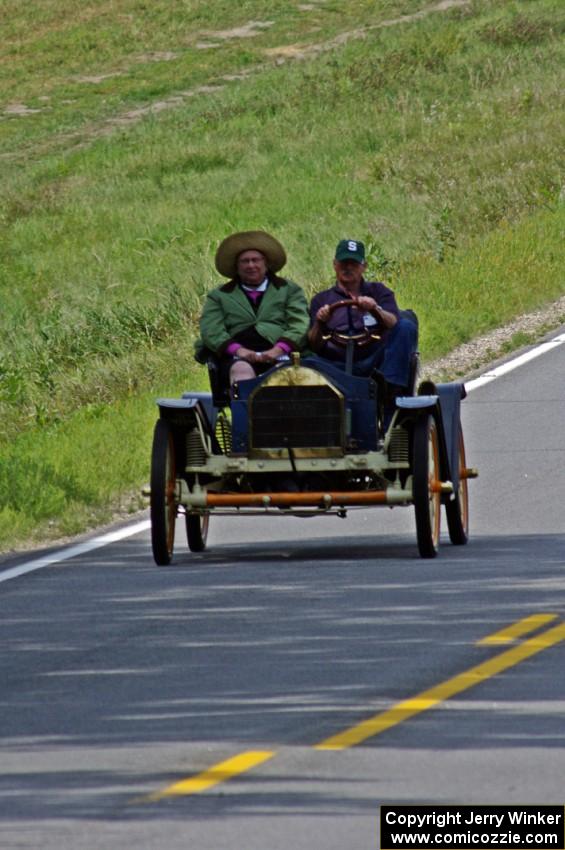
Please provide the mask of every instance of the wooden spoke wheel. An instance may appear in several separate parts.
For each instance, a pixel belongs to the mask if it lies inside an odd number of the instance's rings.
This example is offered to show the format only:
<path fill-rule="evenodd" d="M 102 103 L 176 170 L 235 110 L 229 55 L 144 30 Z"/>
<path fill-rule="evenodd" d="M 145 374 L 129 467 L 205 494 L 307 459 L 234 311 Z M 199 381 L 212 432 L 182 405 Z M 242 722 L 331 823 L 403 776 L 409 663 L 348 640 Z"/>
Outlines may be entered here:
<path fill-rule="evenodd" d="M 459 473 L 459 482 L 457 490 L 453 498 L 448 497 L 445 503 L 448 529 L 450 540 L 455 545 L 463 545 L 467 543 L 469 530 L 469 513 L 468 484 L 466 474 L 466 462 L 464 440 L 461 425 L 459 431 L 459 449 L 458 453 Z"/>
<path fill-rule="evenodd" d="M 207 540 L 210 516 L 209 514 L 192 514 L 186 513 L 186 532 L 189 549 L 193 552 L 200 552 L 205 550 Z"/>
<path fill-rule="evenodd" d="M 176 491 L 176 467 L 174 443 L 172 429 L 169 423 L 163 419 L 159 419 L 155 425 L 152 453 L 151 470 L 151 495 L 150 500 L 151 534 L 153 554 L 155 562 L 159 565 L 168 565 L 172 559 L 174 545 L 175 525 L 177 512 Z"/>
<path fill-rule="evenodd" d="M 436 421 L 431 414 L 417 420 L 414 427 L 412 452 L 413 470 L 413 498 L 415 513 L 418 548 L 422 558 L 431 558 L 437 555 L 440 535 L 441 501 L 439 458 L 439 441 Z"/>

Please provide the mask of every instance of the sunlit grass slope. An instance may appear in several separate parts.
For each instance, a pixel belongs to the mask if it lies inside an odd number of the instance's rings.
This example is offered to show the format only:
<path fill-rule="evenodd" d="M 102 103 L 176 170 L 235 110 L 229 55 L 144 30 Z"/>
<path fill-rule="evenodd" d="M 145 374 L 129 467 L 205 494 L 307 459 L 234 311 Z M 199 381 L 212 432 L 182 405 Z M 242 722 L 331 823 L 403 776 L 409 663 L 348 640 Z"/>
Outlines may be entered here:
<path fill-rule="evenodd" d="M 311 3 L 271 2 L 86 2 L 5 0 L 7 28 L 0 50 L 0 166 L 2 177 L 0 248 L 1 333 L 0 348 L 0 549 L 30 536 L 74 532 L 110 515 L 123 492 L 134 491 L 147 476 L 154 396 L 202 384 L 206 378 L 193 365 L 191 348 L 204 292 L 218 282 L 212 260 L 217 243 L 232 230 L 260 227 L 274 232 L 289 250 L 288 273 L 311 293 L 330 280 L 332 248 L 344 234 L 368 240 L 372 274 L 391 281 L 403 305 L 419 310 L 422 356 L 426 360 L 565 292 L 565 182 L 563 157 L 565 6 L 556 0 L 459 0 L 443 10 L 416 0 L 317 0 Z"/>

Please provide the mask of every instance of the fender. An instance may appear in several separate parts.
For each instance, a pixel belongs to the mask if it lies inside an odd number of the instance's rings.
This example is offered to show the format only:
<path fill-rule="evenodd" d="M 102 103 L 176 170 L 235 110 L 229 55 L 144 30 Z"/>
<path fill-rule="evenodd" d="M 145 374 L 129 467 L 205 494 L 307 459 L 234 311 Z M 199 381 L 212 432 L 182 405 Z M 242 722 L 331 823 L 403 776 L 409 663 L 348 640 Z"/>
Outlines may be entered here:
<path fill-rule="evenodd" d="M 215 435 L 215 427 L 217 416 L 217 411 L 213 406 L 211 393 L 197 392 L 186 393 L 180 398 L 161 398 L 157 399 L 161 419 L 165 420 L 171 425 L 177 461 L 180 470 L 186 465 L 188 448 L 187 437 L 191 433 L 195 435 L 197 451 L 205 456 L 207 451 L 206 444 L 213 454 L 221 454 L 221 449 Z M 196 445 L 191 442 L 192 451 Z"/>
<path fill-rule="evenodd" d="M 213 434 L 218 410 L 213 406 L 212 394 L 208 392 L 187 392 L 180 398 L 159 398 L 156 402 L 159 408 L 160 417 L 169 420 L 174 427 L 190 428 L 195 426 L 195 417 L 200 417 L 205 429 L 209 434 Z"/>
<path fill-rule="evenodd" d="M 432 412 L 437 422 L 440 441 L 440 458 L 442 475 L 444 479 L 452 482 L 455 493 L 459 486 L 459 446 L 460 424 L 460 408 L 461 402 L 466 396 L 466 391 L 463 383 L 453 382 L 435 385 L 432 381 L 426 381 L 421 384 L 419 388 L 420 395 L 412 397 L 399 397 L 396 402 L 397 409 L 405 411 L 404 419 L 417 418 L 425 413 Z"/>
<path fill-rule="evenodd" d="M 432 395 L 401 396 L 396 399 L 396 407 L 402 410 L 413 411 L 417 411 L 435 409 L 437 406 L 439 396 L 436 394 Z"/>
<path fill-rule="evenodd" d="M 459 445 L 461 425 L 460 414 L 461 401 L 467 396 L 464 384 L 455 382 L 437 385 L 441 410 L 443 430 L 448 458 L 450 478 L 453 484 L 454 492 L 458 491 L 460 474 L 459 463 Z"/>

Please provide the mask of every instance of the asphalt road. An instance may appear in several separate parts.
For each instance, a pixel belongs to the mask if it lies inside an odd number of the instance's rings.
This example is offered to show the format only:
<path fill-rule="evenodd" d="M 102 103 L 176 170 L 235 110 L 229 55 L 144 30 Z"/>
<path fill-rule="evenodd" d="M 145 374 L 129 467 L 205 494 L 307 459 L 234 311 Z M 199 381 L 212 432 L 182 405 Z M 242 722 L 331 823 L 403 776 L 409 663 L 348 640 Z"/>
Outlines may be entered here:
<path fill-rule="evenodd" d="M 174 566 L 154 567 L 146 532 L 28 574 L 1 581 L 24 557 L 4 560 L 0 566 L 0 711 L 0 848 L 55 850 L 289 850 L 370 850 L 377 847 L 379 804 L 538 804 L 562 803 L 565 772 L 565 574 L 565 440 L 565 344 L 471 392 L 463 407 L 468 464 L 480 467 L 480 479 L 471 483 L 471 540 L 467 547 L 452 547 L 445 536 L 438 559 L 424 562 L 417 555 L 412 509 L 353 511 L 348 519 L 212 520 L 209 551 L 191 556 L 181 540 Z M 515 623 L 515 633 L 479 643 Z"/>

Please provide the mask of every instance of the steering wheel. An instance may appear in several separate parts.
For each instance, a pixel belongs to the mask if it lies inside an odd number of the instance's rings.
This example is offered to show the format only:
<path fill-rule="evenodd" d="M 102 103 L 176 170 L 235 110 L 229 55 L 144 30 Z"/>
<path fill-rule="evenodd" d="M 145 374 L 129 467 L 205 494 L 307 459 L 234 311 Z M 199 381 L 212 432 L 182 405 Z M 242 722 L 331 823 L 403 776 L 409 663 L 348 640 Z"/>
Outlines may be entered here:
<path fill-rule="evenodd" d="M 354 299 L 344 299 L 327 306 L 329 307 L 329 311 L 328 318 L 340 307 L 353 307 L 359 310 L 363 310 L 363 308 L 359 306 L 358 301 Z M 378 326 L 382 326 L 382 323 L 380 319 L 377 318 L 375 328 Z"/>
<path fill-rule="evenodd" d="M 357 309 L 363 309 L 359 307 L 357 300 L 351 299 L 344 299 L 329 305 L 329 315 L 331 316 L 338 308 L 345 307 L 354 307 Z"/>

